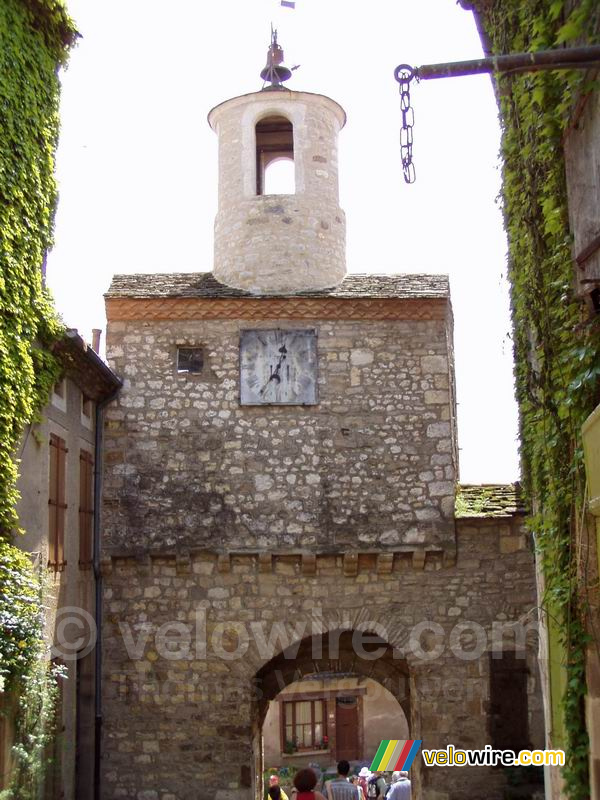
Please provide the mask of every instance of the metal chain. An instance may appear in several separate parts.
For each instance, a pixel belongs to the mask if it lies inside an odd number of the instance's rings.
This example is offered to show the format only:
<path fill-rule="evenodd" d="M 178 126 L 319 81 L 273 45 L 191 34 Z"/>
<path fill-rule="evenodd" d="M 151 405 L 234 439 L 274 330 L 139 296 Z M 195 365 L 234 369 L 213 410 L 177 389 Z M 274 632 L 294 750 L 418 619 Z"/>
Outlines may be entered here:
<path fill-rule="evenodd" d="M 410 94 L 410 82 L 415 76 L 415 71 L 408 65 L 403 64 L 396 68 L 395 73 L 395 77 L 399 84 L 400 100 L 400 105 L 402 116 L 402 126 L 400 132 L 400 147 L 401 157 L 404 179 L 407 184 L 411 184 L 415 182 L 416 176 L 415 168 L 412 159 L 413 131 L 414 123 L 414 111 L 411 105 Z"/>

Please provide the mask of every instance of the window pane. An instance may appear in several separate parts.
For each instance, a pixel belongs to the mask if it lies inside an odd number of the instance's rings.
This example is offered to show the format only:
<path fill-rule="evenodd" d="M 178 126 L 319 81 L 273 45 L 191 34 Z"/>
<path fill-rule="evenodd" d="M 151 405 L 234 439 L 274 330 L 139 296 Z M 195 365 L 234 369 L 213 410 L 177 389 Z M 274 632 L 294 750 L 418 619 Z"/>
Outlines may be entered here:
<path fill-rule="evenodd" d="M 311 724 L 311 704 L 310 700 L 305 702 L 300 702 L 296 703 L 296 720 L 297 724 Z"/>
<path fill-rule="evenodd" d="M 319 723 L 322 721 L 322 717 L 323 705 L 322 701 L 315 701 L 314 706 L 314 717 L 315 723 Z"/>

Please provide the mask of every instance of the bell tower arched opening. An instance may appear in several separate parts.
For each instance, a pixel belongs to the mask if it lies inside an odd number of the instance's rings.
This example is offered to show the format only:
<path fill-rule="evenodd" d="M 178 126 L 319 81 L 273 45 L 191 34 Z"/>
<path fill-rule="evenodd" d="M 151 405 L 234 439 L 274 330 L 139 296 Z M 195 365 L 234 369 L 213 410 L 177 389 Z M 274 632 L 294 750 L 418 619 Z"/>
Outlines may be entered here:
<path fill-rule="evenodd" d="M 285 117 L 280 115 L 273 115 L 262 118 L 255 126 L 256 146 L 256 195 L 281 194 L 295 194 L 295 189 L 293 127 L 292 123 Z"/>

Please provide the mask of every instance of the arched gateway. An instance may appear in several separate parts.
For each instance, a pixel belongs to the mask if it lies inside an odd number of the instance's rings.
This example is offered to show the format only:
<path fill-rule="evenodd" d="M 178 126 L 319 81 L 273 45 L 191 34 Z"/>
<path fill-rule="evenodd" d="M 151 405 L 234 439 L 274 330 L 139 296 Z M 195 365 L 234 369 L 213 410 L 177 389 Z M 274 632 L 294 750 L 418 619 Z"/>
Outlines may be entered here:
<path fill-rule="evenodd" d="M 402 650 L 394 648 L 386 639 L 367 625 L 353 630 L 334 628 L 322 633 L 316 633 L 292 644 L 278 653 L 259 669 L 254 680 L 256 691 L 252 724 L 254 759 L 254 773 L 258 780 L 257 795 L 261 793 L 264 768 L 261 734 L 269 704 L 286 688 L 300 681 L 306 681 L 308 686 L 322 676 L 367 679 L 377 682 L 380 687 L 385 689 L 390 701 L 399 705 L 410 728 L 411 713 L 409 669 Z M 337 752 L 335 747 L 329 747 L 326 753 L 313 752 L 311 757 L 323 763 L 334 761 L 349 754 Z M 328 743 L 332 740 L 331 722 L 335 726 L 335 712 L 329 711 Z M 298 693 L 288 697 L 311 697 L 311 695 Z M 342 689 L 339 693 L 343 698 L 349 692 Z M 420 773 L 414 785 L 420 783 Z M 375 628 L 382 629 L 381 625 L 375 624 Z M 396 731 L 398 736 L 404 731 Z"/>
<path fill-rule="evenodd" d="M 102 797 L 144 800 L 255 800 L 261 793 L 260 732 L 267 701 L 299 673 L 314 674 L 329 664 L 390 686 L 409 722 L 411 735 L 429 748 L 542 742 L 536 668 L 524 627 L 536 605 L 532 554 L 513 486 L 498 499 L 494 486 L 480 493 L 471 521 L 455 519 L 457 464 L 451 305 L 446 275 L 345 275 L 345 218 L 338 204 L 337 137 L 346 116 L 329 97 L 278 88 L 231 99 L 211 111 L 210 122 L 219 137 L 219 206 L 215 227 L 215 273 L 116 276 L 107 295 L 107 356 L 125 385 L 107 414 L 102 529 L 104 611 L 101 641 Z M 412 768 L 416 800 L 501 799 L 504 775 L 484 767 L 464 769 L 424 768 L 419 759 Z M 261 119 L 288 119 L 284 143 L 294 158 L 295 194 L 257 194 L 257 152 L 266 136 Z M 340 654 L 333 657 L 328 636 L 340 631 Z M 360 642 L 358 635 L 375 632 L 382 641 Z M 371 647 L 383 648 L 377 659 L 368 657 Z"/>

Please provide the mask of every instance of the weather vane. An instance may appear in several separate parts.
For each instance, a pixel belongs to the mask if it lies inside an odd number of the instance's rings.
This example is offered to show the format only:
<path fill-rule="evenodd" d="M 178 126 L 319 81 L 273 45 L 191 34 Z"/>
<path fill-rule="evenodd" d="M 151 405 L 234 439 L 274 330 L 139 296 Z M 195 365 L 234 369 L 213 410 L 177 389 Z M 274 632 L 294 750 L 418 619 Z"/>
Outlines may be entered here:
<path fill-rule="evenodd" d="M 267 61 L 266 65 L 261 72 L 260 76 L 265 83 L 268 82 L 269 86 L 263 86 L 263 90 L 272 90 L 283 89 L 282 84 L 290 78 L 294 70 L 298 69 L 298 64 L 290 69 L 284 65 L 284 53 L 282 48 L 277 41 L 277 31 L 271 23 L 271 42 L 267 54 Z"/>

